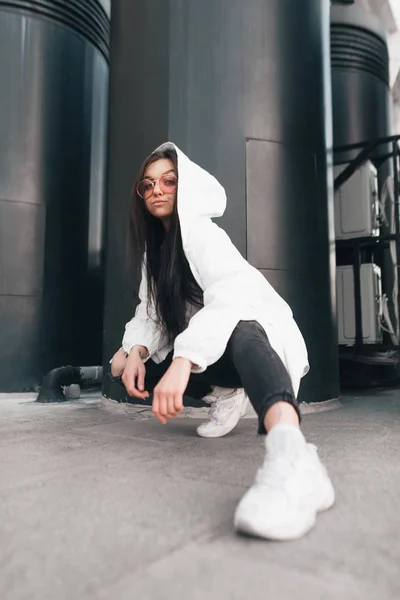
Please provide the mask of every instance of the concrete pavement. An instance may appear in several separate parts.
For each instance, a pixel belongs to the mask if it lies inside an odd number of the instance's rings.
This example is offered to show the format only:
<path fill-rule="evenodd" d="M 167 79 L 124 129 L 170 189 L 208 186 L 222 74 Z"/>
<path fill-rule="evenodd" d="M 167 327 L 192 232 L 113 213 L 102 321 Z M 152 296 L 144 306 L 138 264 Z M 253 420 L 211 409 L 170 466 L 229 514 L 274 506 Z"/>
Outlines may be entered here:
<path fill-rule="evenodd" d="M 237 502 L 252 480 L 264 453 L 253 419 L 245 419 L 229 437 L 218 440 L 204 440 L 195 436 L 196 419 L 179 419 L 162 428 L 146 411 L 134 415 L 109 412 L 99 407 L 99 400 L 95 398 L 55 405 L 38 405 L 28 397 L 0 398 L 0 600 L 92 600 L 247 599 L 371 600 L 400 598 L 400 391 L 385 392 L 344 399 L 342 409 L 304 416 L 304 430 L 308 440 L 317 444 L 337 490 L 337 506 L 320 517 L 316 528 L 306 538 L 294 543 L 271 543 L 237 537 L 232 530 L 232 516 Z"/>

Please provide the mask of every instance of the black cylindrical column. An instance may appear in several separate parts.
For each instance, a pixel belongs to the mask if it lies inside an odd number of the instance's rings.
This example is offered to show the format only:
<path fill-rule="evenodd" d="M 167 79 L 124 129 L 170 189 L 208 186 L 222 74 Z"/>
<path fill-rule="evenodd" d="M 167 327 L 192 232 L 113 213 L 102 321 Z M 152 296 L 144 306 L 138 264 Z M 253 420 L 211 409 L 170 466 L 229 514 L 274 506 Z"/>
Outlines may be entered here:
<path fill-rule="evenodd" d="M 97 0 L 71 0 L 67 2 L 48 0 L 0 0 L 0 330 L 0 391 L 18 391 L 35 387 L 47 371 L 64 364 L 99 363 L 102 343 L 104 193 L 108 90 L 109 19 Z"/>
<path fill-rule="evenodd" d="M 389 71 L 389 58 L 387 34 L 381 21 L 358 5 L 352 6 L 331 6 L 331 42 L 334 160 L 336 165 L 348 163 L 361 152 L 361 148 L 343 149 L 343 146 L 371 142 L 392 135 L 391 93 Z M 397 287 L 394 261 L 395 251 L 395 242 L 391 242 L 392 248 L 387 248 L 375 253 L 375 258 L 382 271 L 383 292 L 387 295 L 390 318 L 395 328 L 398 328 L 399 319 L 397 305 L 393 300 Z M 370 157 L 377 168 L 379 193 L 393 173 L 392 159 L 384 159 L 392 150 L 392 144 L 382 144 L 376 148 Z M 389 234 L 396 231 L 390 202 L 386 201 L 386 218 L 381 225 L 381 234 Z M 338 261 L 345 264 L 352 260 L 346 252 L 338 248 Z M 389 344 L 391 338 L 384 333 Z"/>
<path fill-rule="evenodd" d="M 308 402 L 326 400 L 338 396 L 337 342 L 334 312 L 334 270 L 332 206 L 332 174 L 326 152 L 331 150 L 331 103 L 329 41 L 329 0 L 299 0 L 293 10 L 293 0 L 230 0 L 178 0 L 168 4 L 161 0 L 117 0 L 113 5 L 111 67 L 111 96 L 105 332 L 104 363 L 119 346 L 124 323 L 132 314 L 133 306 L 123 275 L 126 229 L 130 191 L 140 162 L 157 144 L 169 139 L 219 179 L 228 193 L 228 209 L 220 223 L 246 258 L 261 271 L 291 305 L 309 348 L 311 371 L 302 384 L 301 398 Z"/>
<path fill-rule="evenodd" d="M 389 58 L 386 33 L 382 24 L 377 18 L 357 5 L 351 6 L 333 5 L 331 11 L 331 48 L 334 148 L 370 141 L 390 135 L 391 129 L 391 96 L 389 80 Z M 335 152 L 335 163 L 348 162 L 361 151 L 357 150 Z M 376 150 L 374 156 L 379 157 L 391 150 L 387 147 L 382 146 Z"/>

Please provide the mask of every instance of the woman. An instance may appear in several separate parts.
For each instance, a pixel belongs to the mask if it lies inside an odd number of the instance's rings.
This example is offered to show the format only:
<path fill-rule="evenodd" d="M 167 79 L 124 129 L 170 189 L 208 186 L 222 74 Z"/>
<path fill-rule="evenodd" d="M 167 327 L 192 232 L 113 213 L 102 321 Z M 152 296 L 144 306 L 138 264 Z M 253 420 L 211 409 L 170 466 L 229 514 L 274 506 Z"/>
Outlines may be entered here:
<path fill-rule="evenodd" d="M 199 427 L 198 432 L 202 437 L 219 437 L 231 431 L 246 410 L 249 399 L 259 418 L 259 434 L 266 434 L 266 458 L 254 485 L 240 502 L 235 515 L 235 525 L 238 531 L 269 539 L 284 540 L 301 537 L 313 527 L 318 512 L 329 508 L 334 502 L 334 490 L 314 446 L 307 444 L 299 428 L 300 414 L 296 397 L 301 379 L 308 371 L 307 353 L 304 341 L 288 306 L 261 274 L 244 259 L 224 231 L 210 220 L 222 216 L 226 205 L 225 191 L 215 178 L 192 162 L 173 144 L 167 143 L 156 150 L 143 164 L 132 199 L 130 224 L 133 255 L 142 267 L 142 278 L 139 293 L 140 303 L 132 320 L 127 324 L 121 350 L 112 358 L 112 375 L 121 376 L 129 395 L 142 400 L 150 396 L 145 364 L 147 360 L 160 365 L 159 381 L 154 385 L 152 407 L 153 414 L 164 424 L 182 411 L 184 394 L 189 382 L 202 381 L 213 387 L 206 398 L 212 405 L 210 422 Z"/>

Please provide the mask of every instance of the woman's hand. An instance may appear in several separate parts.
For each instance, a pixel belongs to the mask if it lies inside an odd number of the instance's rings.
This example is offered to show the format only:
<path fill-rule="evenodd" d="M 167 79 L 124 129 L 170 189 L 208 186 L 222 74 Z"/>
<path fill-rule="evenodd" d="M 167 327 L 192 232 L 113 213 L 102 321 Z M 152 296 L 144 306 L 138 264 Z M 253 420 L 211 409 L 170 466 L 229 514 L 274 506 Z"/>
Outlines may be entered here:
<path fill-rule="evenodd" d="M 183 410 L 183 396 L 187 386 L 190 376 L 192 364 L 188 359 L 182 358 L 176 358 L 171 365 L 154 390 L 152 406 L 152 411 L 162 424 L 166 423 L 168 418 L 174 418 Z"/>
<path fill-rule="evenodd" d="M 149 393 L 145 389 L 145 380 L 146 370 L 142 358 L 147 352 L 146 348 L 135 346 L 132 349 L 127 359 L 122 377 L 122 381 L 129 395 L 137 398 L 144 399 L 149 397 Z"/>
<path fill-rule="evenodd" d="M 120 348 L 114 355 L 111 362 L 111 373 L 113 377 L 119 377 L 123 374 L 126 364 L 127 360 L 127 356 L 123 348 Z"/>

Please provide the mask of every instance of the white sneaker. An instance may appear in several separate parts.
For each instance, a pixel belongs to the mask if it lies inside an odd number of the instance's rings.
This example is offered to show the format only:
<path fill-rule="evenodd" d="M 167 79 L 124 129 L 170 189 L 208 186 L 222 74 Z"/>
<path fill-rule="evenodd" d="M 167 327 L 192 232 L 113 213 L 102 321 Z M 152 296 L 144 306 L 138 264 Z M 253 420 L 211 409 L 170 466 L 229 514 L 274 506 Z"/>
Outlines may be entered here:
<path fill-rule="evenodd" d="M 321 463 L 315 445 L 307 444 L 300 430 L 291 426 L 279 425 L 271 430 L 266 439 L 266 457 L 263 465 L 257 474 L 256 481 L 240 502 L 236 511 L 234 522 L 236 529 L 240 532 L 272 540 L 291 540 L 300 538 L 312 529 L 315 524 L 317 513 L 328 509 L 334 504 L 335 496 L 333 487 L 325 468 Z"/>
<path fill-rule="evenodd" d="M 197 428 L 197 432 L 200 437 L 209 438 L 218 438 L 226 435 L 234 429 L 239 421 L 246 413 L 249 406 L 249 399 L 243 388 L 239 389 L 230 389 L 215 387 L 212 393 L 202 399 L 211 404 L 210 415 L 210 420 L 202 424 Z"/>

